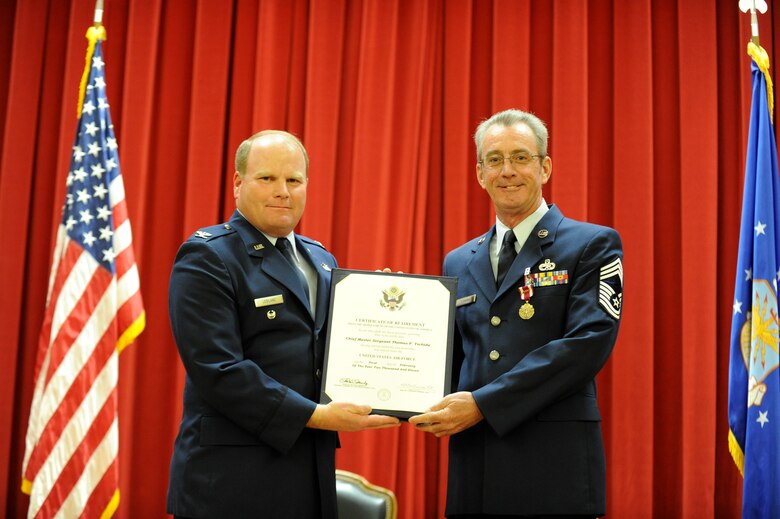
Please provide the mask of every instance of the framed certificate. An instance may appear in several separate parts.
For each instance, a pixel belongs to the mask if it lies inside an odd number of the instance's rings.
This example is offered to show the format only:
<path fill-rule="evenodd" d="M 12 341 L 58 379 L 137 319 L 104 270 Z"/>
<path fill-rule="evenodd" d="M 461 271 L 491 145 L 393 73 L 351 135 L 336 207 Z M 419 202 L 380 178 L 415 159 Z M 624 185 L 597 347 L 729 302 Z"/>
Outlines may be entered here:
<path fill-rule="evenodd" d="M 391 415 L 404 419 L 423 412 L 450 392 L 451 380 L 456 278 L 340 269 L 333 269 L 332 276 L 329 322 L 325 355 L 321 402 L 342 401 L 371 406 L 375 414 Z"/>

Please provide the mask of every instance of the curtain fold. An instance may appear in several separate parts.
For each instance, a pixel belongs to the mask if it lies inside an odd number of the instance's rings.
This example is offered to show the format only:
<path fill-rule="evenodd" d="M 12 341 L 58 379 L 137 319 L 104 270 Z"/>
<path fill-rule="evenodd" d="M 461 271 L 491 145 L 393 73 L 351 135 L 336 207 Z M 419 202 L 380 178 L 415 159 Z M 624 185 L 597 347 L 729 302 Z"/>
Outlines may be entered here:
<path fill-rule="evenodd" d="M 616 227 L 625 247 L 625 306 L 617 347 L 598 379 L 607 457 L 608 517 L 739 518 L 741 479 L 728 453 L 726 412 L 729 331 L 750 96 L 749 19 L 732 0 L 651 1 L 521 0 L 106 0 L 106 76 L 147 316 L 145 333 L 120 355 L 120 518 L 164 516 L 169 461 L 180 418 L 184 375 L 168 324 L 167 295 L 169 271 L 180 243 L 198 228 L 223 221 L 233 210 L 233 155 L 240 141 L 263 128 L 287 129 L 302 138 L 311 159 L 308 205 L 298 231 L 322 242 L 345 268 L 391 270 L 438 275 L 446 252 L 487 231 L 496 219 L 487 195 L 476 181 L 473 130 L 494 111 L 515 107 L 532 111 L 548 123 L 553 171 L 543 195 L 570 217 Z M 5 276 L 0 304 L 0 362 L 6 369 L 0 380 L 0 504 L 7 517 L 25 517 L 28 499 L 19 490 L 38 336 L 46 299 L 55 225 L 59 221 L 76 122 L 76 100 L 95 0 L 20 0 L 0 3 L 0 218 L 8 240 L 0 255 L 0 270 Z M 443 518 L 448 444 L 405 425 L 401 429 L 342 434 L 336 463 L 396 492 L 400 518 Z M 770 2 L 768 15 L 759 15 L 761 41 L 774 61 L 780 52 L 774 33 L 780 25 L 780 2 Z"/>
<path fill-rule="evenodd" d="M 668 262 L 654 256 L 656 246 L 654 212 L 656 197 L 654 171 L 656 159 L 654 136 L 654 112 L 660 101 L 653 96 L 652 12 L 650 0 L 615 3 L 613 23 L 613 121 L 606 136 L 613 158 L 613 174 L 610 180 L 613 192 L 613 224 L 621 233 L 624 247 L 625 297 L 619 341 L 610 360 L 611 389 L 606 409 L 622 418 L 605 421 L 605 429 L 609 430 L 607 458 L 625 460 L 619 466 L 613 467 L 608 482 L 608 496 L 622 496 L 612 507 L 617 516 L 627 515 L 633 510 L 655 511 L 655 507 L 663 504 L 654 500 L 654 460 L 664 460 L 665 453 L 655 440 L 656 423 L 654 419 L 658 394 L 654 349 L 658 343 L 655 336 L 666 328 L 656 320 L 653 305 L 657 294 L 653 271 Z M 629 438 L 624 434 L 626 422 L 634 424 Z M 677 443 L 675 437 L 669 444 Z"/>

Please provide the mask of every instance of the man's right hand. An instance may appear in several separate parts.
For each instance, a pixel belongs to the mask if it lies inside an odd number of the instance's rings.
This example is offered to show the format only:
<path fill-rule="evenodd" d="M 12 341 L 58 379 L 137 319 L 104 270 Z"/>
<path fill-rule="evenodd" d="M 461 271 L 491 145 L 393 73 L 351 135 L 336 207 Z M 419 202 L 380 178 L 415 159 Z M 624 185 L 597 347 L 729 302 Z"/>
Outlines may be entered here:
<path fill-rule="evenodd" d="M 368 429 L 376 429 L 400 426 L 400 420 L 395 417 L 380 415 L 371 415 L 372 407 L 343 402 L 332 402 L 326 405 L 318 404 L 314 412 L 307 423 L 307 427 L 335 431 L 358 431 Z"/>

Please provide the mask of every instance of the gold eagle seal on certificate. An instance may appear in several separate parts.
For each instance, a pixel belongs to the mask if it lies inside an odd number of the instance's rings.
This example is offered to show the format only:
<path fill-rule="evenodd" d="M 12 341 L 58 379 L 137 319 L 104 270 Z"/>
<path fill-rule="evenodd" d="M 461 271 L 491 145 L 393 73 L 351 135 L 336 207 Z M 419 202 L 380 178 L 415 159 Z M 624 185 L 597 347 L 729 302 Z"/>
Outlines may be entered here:
<path fill-rule="evenodd" d="M 383 299 L 379 301 L 381 306 L 391 311 L 400 310 L 405 304 L 403 300 L 405 293 L 396 286 L 392 286 L 387 289 L 383 290 Z"/>

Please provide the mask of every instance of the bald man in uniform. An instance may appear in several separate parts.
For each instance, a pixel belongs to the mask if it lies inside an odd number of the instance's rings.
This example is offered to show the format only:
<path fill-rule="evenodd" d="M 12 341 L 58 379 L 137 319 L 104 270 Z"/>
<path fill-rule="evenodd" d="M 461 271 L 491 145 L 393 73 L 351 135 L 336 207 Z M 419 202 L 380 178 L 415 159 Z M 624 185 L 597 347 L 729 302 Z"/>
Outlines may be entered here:
<path fill-rule="evenodd" d="M 370 407 L 341 402 L 318 404 L 326 330 L 331 269 L 338 267 L 335 258 L 319 242 L 292 232 L 303 214 L 308 182 L 308 156 L 301 142 L 289 132 L 268 130 L 253 135 L 237 148 L 233 186 L 237 208 L 228 222 L 196 231 L 179 249 L 170 277 L 169 308 L 172 331 L 186 372 L 182 419 L 171 463 L 167 511 L 179 518 L 251 517 L 336 518 L 335 453 L 338 443 L 337 432 L 397 426 L 397 418 L 369 414 Z"/>

